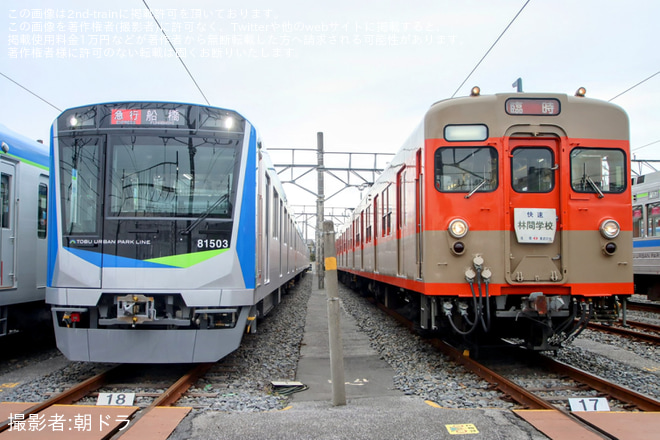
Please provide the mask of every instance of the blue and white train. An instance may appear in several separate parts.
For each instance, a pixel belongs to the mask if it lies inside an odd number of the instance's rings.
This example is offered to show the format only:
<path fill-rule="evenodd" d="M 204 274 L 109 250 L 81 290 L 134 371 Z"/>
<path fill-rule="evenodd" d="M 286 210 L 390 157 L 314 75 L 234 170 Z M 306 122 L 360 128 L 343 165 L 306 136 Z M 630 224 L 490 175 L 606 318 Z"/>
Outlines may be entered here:
<path fill-rule="evenodd" d="M 0 324 L 0 337 L 14 331 L 29 331 L 38 332 L 50 325 L 50 318 L 45 303 L 46 275 L 47 226 L 49 175 L 48 147 L 10 130 L 6 126 L 0 125 Z"/>
<path fill-rule="evenodd" d="M 660 171 L 640 176 L 633 178 L 632 192 L 633 204 L 633 260 L 635 293 L 647 295 L 649 299 L 660 300 Z"/>
<path fill-rule="evenodd" d="M 238 349 L 244 332 L 256 332 L 256 320 L 279 303 L 284 289 L 304 273 L 309 263 L 308 248 L 294 222 L 278 177 L 250 122 L 234 111 L 199 105 L 159 102 L 115 102 L 68 109 L 57 118 L 52 128 L 51 156 L 53 161 L 51 185 L 55 190 L 50 205 L 47 302 L 51 305 L 58 348 L 71 360 L 132 363 L 184 363 L 213 362 Z"/>

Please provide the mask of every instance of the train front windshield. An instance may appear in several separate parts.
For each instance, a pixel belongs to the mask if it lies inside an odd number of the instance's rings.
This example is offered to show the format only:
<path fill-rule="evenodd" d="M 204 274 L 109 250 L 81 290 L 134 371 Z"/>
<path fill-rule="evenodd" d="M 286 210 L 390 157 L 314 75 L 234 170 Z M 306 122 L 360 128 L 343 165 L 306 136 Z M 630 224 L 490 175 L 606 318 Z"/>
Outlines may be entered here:
<path fill-rule="evenodd" d="M 121 217 L 196 218 L 202 216 L 206 218 L 231 219 L 236 196 L 237 167 L 239 166 L 241 141 L 235 137 L 107 135 L 107 177 L 102 174 L 102 137 L 60 137 L 60 160 L 64 229 L 70 233 L 88 234 L 97 232 L 97 210 L 100 205 L 102 184 L 101 179 L 107 178 L 106 195 L 106 217 Z"/>
<path fill-rule="evenodd" d="M 237 163 L 238 141 L 220 138 L 115 136 L 111 142 L 109 165 L 109 216 L 167 217 L 197 217 L 203 215 L 212 218 L 231 218 L 235 194 L 235 170 Z"/>

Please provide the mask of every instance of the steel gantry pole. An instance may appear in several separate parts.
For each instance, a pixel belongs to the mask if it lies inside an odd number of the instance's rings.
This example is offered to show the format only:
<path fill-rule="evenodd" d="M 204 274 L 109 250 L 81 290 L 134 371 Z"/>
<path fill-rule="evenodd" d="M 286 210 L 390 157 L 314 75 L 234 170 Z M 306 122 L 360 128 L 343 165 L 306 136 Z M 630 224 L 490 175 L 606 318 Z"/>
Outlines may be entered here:
<path fill-rule="evenodd" d="M 316 260 L 317 266 L 318 288 L 323 290 L 324 286 L 324 270 L 323 266 L 324 256 L 322 231 L 323 233 L 324 211 L 324 157 L 323 134 L 322 132 L 317 132 L 317 177 L 318 181 L 317 196 L 317 217 L 316 240 Z"/>

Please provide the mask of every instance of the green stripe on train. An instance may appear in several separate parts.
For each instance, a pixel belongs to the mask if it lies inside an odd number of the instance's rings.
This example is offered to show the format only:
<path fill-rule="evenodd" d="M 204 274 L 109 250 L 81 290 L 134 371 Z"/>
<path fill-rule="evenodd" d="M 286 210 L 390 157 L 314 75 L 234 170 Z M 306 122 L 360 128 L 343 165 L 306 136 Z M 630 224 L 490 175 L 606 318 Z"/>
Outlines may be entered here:
<path fill-rule="evenodd" d="M 212 250 L 172 256 L 149 259 L 145 261 L 182 268 L 187 268 L 207 260 L 223 253 L 229 249 L 215 249 L 217 250 Z"/>

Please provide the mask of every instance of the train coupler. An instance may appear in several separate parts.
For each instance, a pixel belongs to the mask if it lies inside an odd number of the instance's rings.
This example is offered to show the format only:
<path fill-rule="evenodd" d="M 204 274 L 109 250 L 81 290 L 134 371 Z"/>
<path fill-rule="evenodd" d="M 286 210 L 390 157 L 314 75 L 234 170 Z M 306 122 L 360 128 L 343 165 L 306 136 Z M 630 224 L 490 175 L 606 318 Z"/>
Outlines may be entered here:
<path fill-rule="evenodd" d="M 524 313 L 534 312 L 541 316 L 543 316 L 557 312 L 562 309 L 565 303 L 563 299 L 559 296 L 547 296 L 540 292 L 532 292 L 527 298 L 523 300 L 522 311 Z"/>
<path fill-rule="evenodd" d="M 139 294 L 131 294 L 133 295 L 117 296 L 117 319 L 133 326 L 149 321 L 153 321 L 156 317 L 156 313 L 154 305 L 154 298 Z"/>

